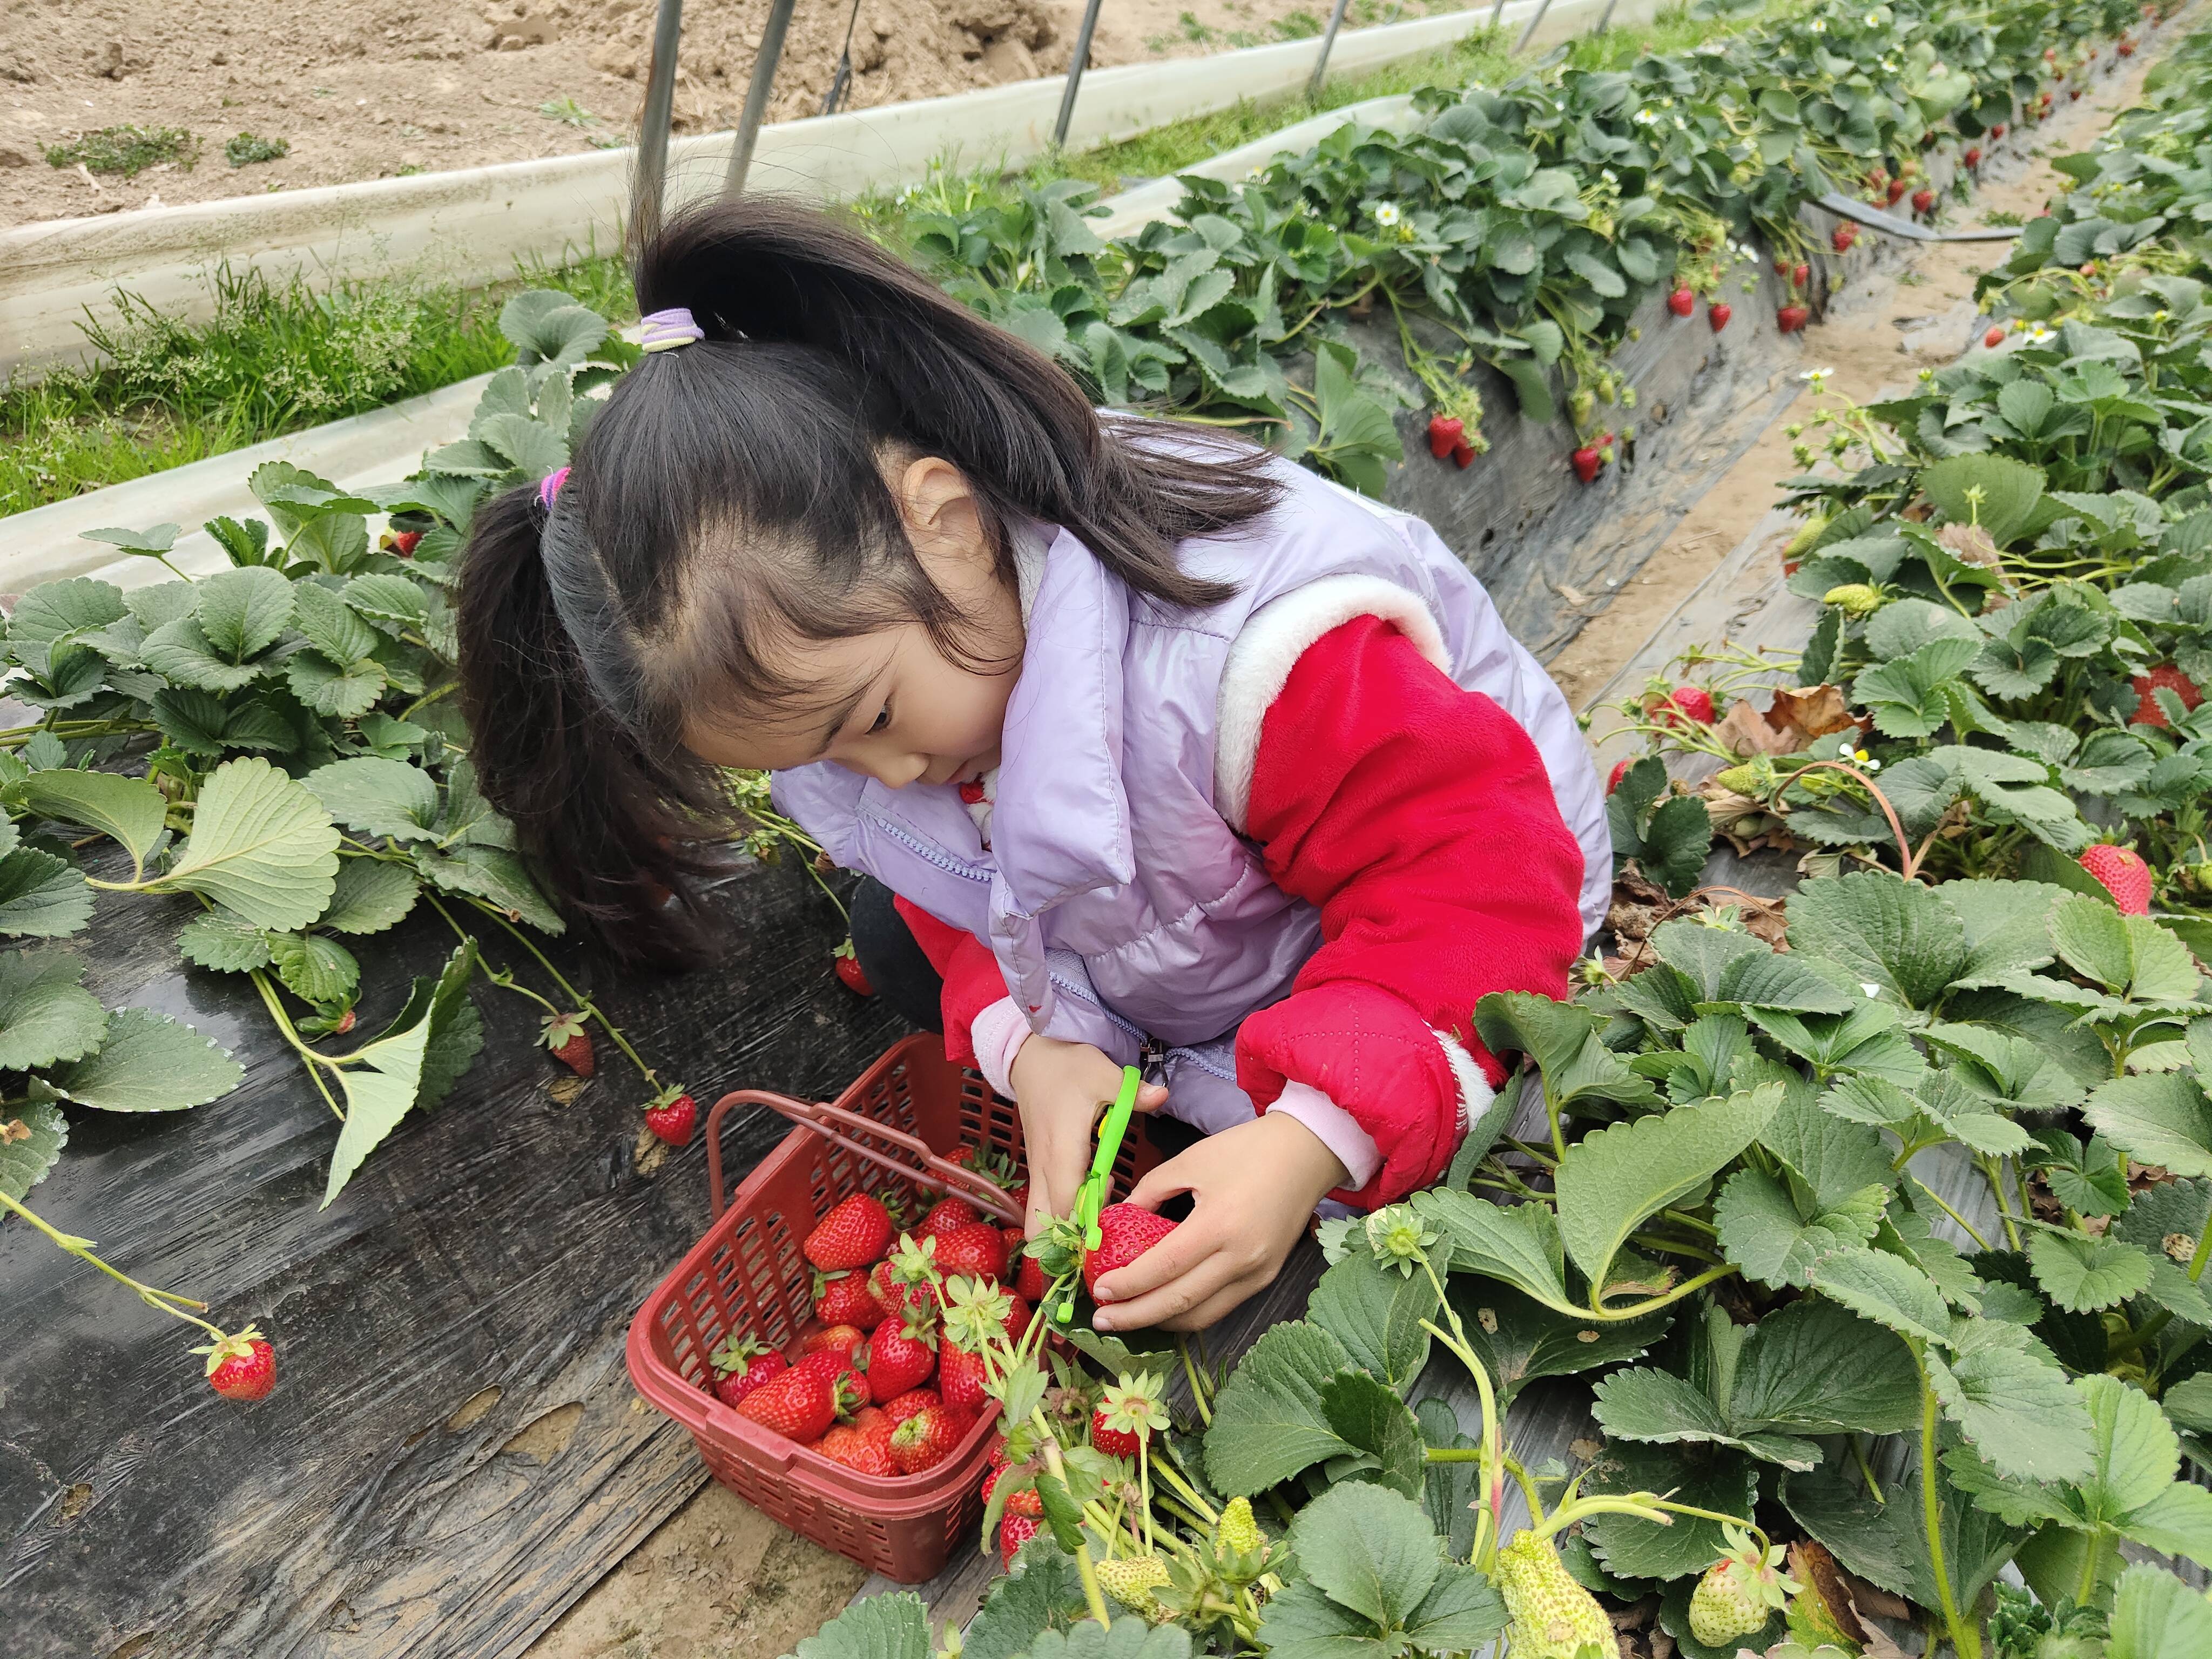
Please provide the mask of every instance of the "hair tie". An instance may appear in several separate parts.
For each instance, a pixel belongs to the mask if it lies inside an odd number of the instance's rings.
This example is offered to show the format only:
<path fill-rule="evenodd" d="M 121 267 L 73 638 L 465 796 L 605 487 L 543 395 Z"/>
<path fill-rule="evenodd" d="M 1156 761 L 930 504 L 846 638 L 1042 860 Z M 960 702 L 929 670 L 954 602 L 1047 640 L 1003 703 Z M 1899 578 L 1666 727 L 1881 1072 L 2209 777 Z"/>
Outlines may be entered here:
<path fill-rule="evenodd" d="M 672 349 L 706 338 L 704 331 L 696 323 L 689 309 L 678 307 L 658 311 L 641 318 L 644 331 L 639 344 L 647 354 Z"/>
<path fill-rule="evenodd" d="M 541 505 L 549 514 L 553 506 L 555 498 L 568 477 L 571 468 L 563 466 L 545 476 L 540 482 L 538 493 Z"/>

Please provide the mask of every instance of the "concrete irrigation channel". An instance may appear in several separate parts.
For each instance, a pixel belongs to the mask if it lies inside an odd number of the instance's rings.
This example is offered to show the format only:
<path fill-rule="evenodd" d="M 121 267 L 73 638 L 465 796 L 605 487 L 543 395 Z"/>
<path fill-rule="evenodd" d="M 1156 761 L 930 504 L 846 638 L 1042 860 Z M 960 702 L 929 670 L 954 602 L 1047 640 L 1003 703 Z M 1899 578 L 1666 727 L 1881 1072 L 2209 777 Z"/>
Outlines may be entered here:
<path fill-rule="evenodd" d="M 608 1055 L 588 1086 L 553 1090 L 529 1010 L 483 993 L 487 1049 L 446 1104 L 395 1134 L 330 1211 L 314 1208 L 331 1136 L 327 1114 L 237 981 L 181 971 L 168 938 L 187 911 L 150 912 L 144 900 L 95 913 L 91 990 L 188 1018 L 247 1066 L 242 1087 L 189 1122 L 87 1121 L 41 1194 L 46 1215 L 155 1284 L 222 1285 L 226 1303 L 282 1334 L 285 1390 L 250 1415 L 179 1382 L 178 1341 L 167 1322 L 21 1237 L 0 1245 L 0 1291 L 15 1337 L 1 1378 L 14 1427 L 0 1438 L 0 1517 L 13 1541 L 0 1580 L 10 1610 L 0 1654 L 483 1656 L 519 1653 L 701 1487 L 706 1474 L 687 1436 L 635 1401 L 621 1358 L 629 1313 L 706 1223 L 702 1145 L 660 1158 L 636 1138 L 641 1085 Z M 1567 428 L 1519 421 L 1504 381 L 1483 384 L 1495 449 L 1465 471 L 1430 459 L 1413 412 L 1400 419 L 1410 459 L 1391 475 L 1388 500 L 1431 520 L 1495 592 L 1510 624 L 1542 653 L 1559 650 L 1796 397 L 1808 347 L 1776 333 L 1770 295 L 1747 297 L 1725 335 L 1650 308 L 1621 362 L 1643 393 L 1637 461 L 1584 488 L 1566 470 Z M 706 1099 L 757 1085 L 826 1099 L 896 1035 L 895 1017 L 841 990 L 828 962 L 842 924 L 804 873 L 787 864 L 743 871 L 717 892 L 732 946 L 718 967 L 672 981 L 620 978 L 566 945 L 549 951 L 648 1053 Z M 254 451 L 232 454 L 0 523 L 0 587 L 100 567 L 112 552 L 75 539 L 80 529 L 183 520 L 243 507 Z M 281 442 L 288 457 L 343 484 L 392 480 L 465 427 L 476 390 L 462 386 Z M 416 916 L 368 960 L 365 1006 L 386 1006 L 451 948 L 440 922 Z M 1534 1388 L 1516 1410 L 1516 1442 L 1538 1459 L 1585 1431 L 1583 1394 Z M 1302 1304 L 1319 1263 L 1309 1249 L 1273 1290 L 1219 1332 L 1215 1352 L 1231 1355 Z M 781 1118 L 739 1120 L 722 1151 L 740 1172 L 776 1141 Z M 925 1589 L 939 1618 L 971 1611 L 983 1577 L 967 1565 Z M 1931 1156 L 1923 1175 L 1964 1212 L 1985 1192 Z M 1741 552 L 1709 599 L 1759 585 L 1756 547 Z M 1853 285 L 1886 283 L 1899 255 L 1873 251 L 1852 261 Z M 1157 195 L 1112 204 L 1118 217 L 1165 210 Z M 1370 357 L 1395 363 L 1396 342 L 1374 331 Z M 1266 147 L 1313 143 L 1308 123 Z M 1235 176 L 1265 155 L 1212 162 Z"/>

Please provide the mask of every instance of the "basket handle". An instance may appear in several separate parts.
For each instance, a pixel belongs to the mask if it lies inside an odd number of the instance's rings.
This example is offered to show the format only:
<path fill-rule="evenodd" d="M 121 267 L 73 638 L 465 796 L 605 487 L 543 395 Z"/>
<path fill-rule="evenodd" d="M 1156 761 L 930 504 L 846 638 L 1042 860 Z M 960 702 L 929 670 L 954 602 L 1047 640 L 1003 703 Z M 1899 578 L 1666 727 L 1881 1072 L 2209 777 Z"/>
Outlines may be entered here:
<path fill-rule="evenodd" d="M 764 1105 L 827 1140 L 843 1143 L 845 1150 L 896 1176 L 932 1189 L 961 1197 L 1006 1225 L 1022 1225 L 1025 1216 L 1002 1188 L 973 1171 L 934 1154 L 922 1140 L 866 1115 L 824 1103 L 809 1103 L 768 1091 L 744 1090 L 730 1092 L 716 1103 L 708 1119 L 708 1152 L 711 1219 L 719 1219 L 728 1204 L 721 1166 L 720 1130 L 726 1112 L 738 1106 Z M 867 1143 L 871 1139 L 887 1140 L 911 1155 L 921 1167 L 916 1168 Z"/>

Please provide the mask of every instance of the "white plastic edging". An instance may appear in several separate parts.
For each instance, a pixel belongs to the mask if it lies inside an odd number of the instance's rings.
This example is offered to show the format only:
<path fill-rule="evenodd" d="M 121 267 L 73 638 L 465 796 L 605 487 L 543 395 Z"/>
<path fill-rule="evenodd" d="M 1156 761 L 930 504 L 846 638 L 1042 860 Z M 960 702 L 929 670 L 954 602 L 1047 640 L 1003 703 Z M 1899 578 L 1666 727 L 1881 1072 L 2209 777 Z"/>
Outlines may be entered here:
<path fill-rule="evenodd" d="M 208 269 L 221 262 L 314 283 L 414 270 L 465 285 L 511 278 L 518 261 L 619 246 L 631 149 L 622 149 L 19 226 L 0 232 L 0 370 L 85 357 L 79 319 L 122 287 L 161 309 L 193 319 L 212 313 Z M 759 133 L 752 186 L 821 201 L 918 181 L 935 159 L 1018 166 L 1048 151 L 1063 82 L 1056 76 L 939 99 L 769 125 Z M 1069 139 L 1076 148 L 1119 140 L 1184 118 L 1295 92 L 1309 75 L 1321 43 L 1310 39 L 1198 58 L 1103 69 L 1085 75 Z M 1354 73 L 1444 48 L 1487 23 L 1487 5 L 1340 35 L 1328 64 L 1332 76 Z M 674 201 L 720 190 L 733 137 L 725 132 L 677 141 L 670 149 L 669 192 Z M 1594 26 L 1607 0 L 1553 0 L 1533 44 L 1559 40 Z M 1620 0 L 1613 21 L 1626 27 L 1649 20 L 1658 0 Z M 1544 0 L 1514 0 L 1504 9 L 1508 26 L 1536 15 Z"/>

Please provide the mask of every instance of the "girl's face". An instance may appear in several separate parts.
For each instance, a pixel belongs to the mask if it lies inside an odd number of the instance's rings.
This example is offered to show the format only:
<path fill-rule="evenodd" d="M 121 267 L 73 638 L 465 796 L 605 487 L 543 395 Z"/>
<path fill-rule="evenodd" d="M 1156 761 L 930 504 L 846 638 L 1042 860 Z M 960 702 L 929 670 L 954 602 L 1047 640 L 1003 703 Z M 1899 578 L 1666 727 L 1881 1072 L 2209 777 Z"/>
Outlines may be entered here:
<path fill-rule="evenodd" d="M 997 764 L 1005 709 L 1018 675 L 1024 636 L 1018 596 L 999 580 L 993 549 L 963 477 L 950 463 L 932 456 L 912 462 L 892 483 L 912 545 L 927 575 L 969 625 L 966 633 L 979 659 L 1005 664 L 1003 669 L 981 672 L 947 658 L 920 623 L 904 623 L 842 641 L 793 642 L 780 669 L 790 680 L 821 688 L 810 713 L 743 721 L 703 714 L 686 723 L 684 745 L 701 759 L 718 766 L 779 770 L 825 759 L 896 789 L 915 782 L 941 784 L 968 780 Z"/>

